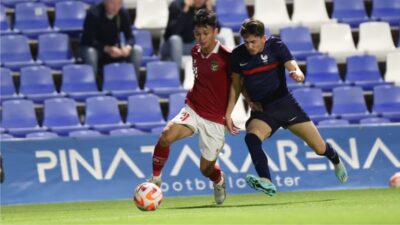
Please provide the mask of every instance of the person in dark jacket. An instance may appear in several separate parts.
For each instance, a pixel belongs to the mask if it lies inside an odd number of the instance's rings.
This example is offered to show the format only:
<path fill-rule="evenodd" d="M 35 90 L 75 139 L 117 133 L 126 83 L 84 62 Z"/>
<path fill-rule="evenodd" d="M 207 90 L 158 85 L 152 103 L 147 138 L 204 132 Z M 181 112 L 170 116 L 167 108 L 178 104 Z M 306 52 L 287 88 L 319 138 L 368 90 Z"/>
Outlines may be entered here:
<path fill-rule="evenodd" d="M 83 34 L 80 43 L 80 50 L 81 56 L 85 64 L 90 64 L 93 68 L 95 73 L 106 64 L 117 62 L 132 62 L 135 67 L 137 73 L 139 72 L 142 53 L 141 47 L 134 45 L 134 38 L 131 29 L 131 23 L 130 18 L 126 10 L 122 8 L 122 0 L 104 0 L 104 1 L 92 7 L 87 14 L 84 23 Z M 123 35 L 125 39 L 124 44 L 121 40 L 121 35 Z"/>
<path fill-rule="evenodd" d="M 181 61 L 182 55 L 190 55 L 192 47 L 195 43 L 195 38 L 193 32 L 194 27 L 193 20 L 196 11 L 199 9 L 205 8 L 212 11 L 212 0 L 176 0 L 170 3 L 169 10 L 169 17 L 167 26 L 166 30 L 164 34 L 164 40 L 163 44 L 161 48 L 161 55 L 163 60 L 168 60 L 170 59 L 176 62 L 179 68 L 181 68 Z"/>

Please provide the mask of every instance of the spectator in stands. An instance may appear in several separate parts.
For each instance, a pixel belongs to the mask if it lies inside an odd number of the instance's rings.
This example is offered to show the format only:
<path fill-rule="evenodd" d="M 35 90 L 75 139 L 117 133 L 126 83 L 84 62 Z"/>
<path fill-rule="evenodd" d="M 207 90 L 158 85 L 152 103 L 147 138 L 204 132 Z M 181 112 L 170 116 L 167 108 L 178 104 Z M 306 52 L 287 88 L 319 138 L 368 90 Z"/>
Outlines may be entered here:
<path fill-rule="evenodd" d="M 122 8 L 122 0 L 104 0 L 104 1 L 92 7 L 88 12 L 85 19 L 83 33 L 80 44 L 80 53 L 84 63 L 92 65 L 95 72 L 104 65 L 110 63 L 127 61 L 133 63 L 138 75 L 142 55 L 142 51 L 141 47 L 134 45 L 134 38 L 131 29 L 131 20 L 126 10 Z M 121 43 L 120 35 L 124 35 L 125 39 L 125 43 Z"/>
<path fill-rule="evenodd" d="M 190 55 L 192 47 L 195 43 L 195 40 L 193 32 L 194 27 L 193 20 L 195 12 L 199 9 L 205 8 L 212 11 L 212 0 L 176 0 L 170 3 L 169 10 L 169 18 L 166 30 L 164 36 L 164 42 L 161 49 L 161 55 L 163 60 L 171 59 L 176 62 L 179 68 L 181 68 L 181 61 L 182 55 Z"/>

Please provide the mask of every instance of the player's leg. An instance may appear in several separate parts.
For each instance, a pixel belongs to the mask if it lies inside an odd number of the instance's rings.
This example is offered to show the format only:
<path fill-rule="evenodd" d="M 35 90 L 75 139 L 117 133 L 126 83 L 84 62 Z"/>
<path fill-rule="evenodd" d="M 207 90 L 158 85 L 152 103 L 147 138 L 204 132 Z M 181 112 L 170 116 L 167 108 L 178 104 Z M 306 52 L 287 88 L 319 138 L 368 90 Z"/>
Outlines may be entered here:
<path fill-rule="evenodd" d="M 345 168 L 343 163 L 341 162 L 337 153 L 329 144 L 324 141 L 313 122 L 309 120 L 308 122 L 304 122 L 292 125 L 288 127 L 289 130 L 302 139 L 307 143 L 309 147 L 313 149 L 316 154 L 326 156 L 333 164 L 335 168 L 335 174 L 341 182 L 346 182 L 348 178 L 347 172 Z"/>
<path fill-rule="evenodd" d="M 276 188 L 271 181 L 271 177 L 268 165 L 268 161 L 267 157 L 262 148 L 262 141 L 268 138 L 273 132 L 273 128 L 267 123 L 260 119 L 251 119 L 248 123 L 246 128 L 246 132 L 245 141 L 247 146 L 254 165 L 256 170 L 259 177 L 252 175 L 246 175 L 246 182 L 254 189 L 262 191 L 267 194 L 273 196 L 276 192 Z"/>
<path fill-rule="evenodd" d="M 202 154 L 200 162 L 200 170 L 203 175 L 208 178 L 213 182 L 214 192 L 214 199 L 217 204 L 222 204 L 226 197 L 226 190 L 224 174 L 216 163 L 217 158 L 220 151 L 223 147 L 225 142 L 224 135 L 225 137 L 225 129 L 224 125 L 200 119 L 202 121 L 200 126 L 198 127 L 199 131 L 199 144 Z"/>

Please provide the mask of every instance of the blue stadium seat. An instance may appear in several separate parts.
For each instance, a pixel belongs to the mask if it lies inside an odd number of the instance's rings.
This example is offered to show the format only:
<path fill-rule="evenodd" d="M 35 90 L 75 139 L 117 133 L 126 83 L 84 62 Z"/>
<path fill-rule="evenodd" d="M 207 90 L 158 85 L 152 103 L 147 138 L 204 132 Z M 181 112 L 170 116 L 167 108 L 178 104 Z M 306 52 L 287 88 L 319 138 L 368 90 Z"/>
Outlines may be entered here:
<path fill-rule="evenodd" d="M 172 120 L 180 111 L 185 105 L 185 100 L 187 93 L 174 93 L 169 96 L 169 105 L 168 120 Z"/>
<path fill-rule="evenodd" d="M 22 137 L 29 133 L 43 131 L 48 129 L 45 127 L 40 127 L 37 120 L 34 108 L 33 102 L 29 100 L 10 100 L 2 103 L 2 125 L 12 136 Z"/>
<path fill-rule="evenodd" d="M 111 63 L 113 64 L 108 64 L 104 66 L 103 71 L 104 69 L 104 78 L 103 91 L 110 92 L 111 94 L 119 99 L 123 99 L 126 100 L 130 95 L 146 93 L 138 87 L 137 76 L 134 67 L 131 63 Z"/>
<path fill-rule="evenodd" d="M 50 7 L 54 7 L 57 3 L 65 1 L 68 1 L 66 0 L 37 0 L 40 2 L 45 4 Z"/>
<path fill-rule="evenodd" d="M 181 85 L 180 81 L 180 77 L 177 65 L 173 62 L 165 62 L 158 61 L 156 62 L 151 62 L 147 64 L 147 71 L 146 82 L 145 87 L 149 88 L 153 93 L 161 97 L 168 97 L 170 94 L 178 92 L 183 92 L 185 91 Z"/>
<path fill-rule="evenodd" d="M 361 119 L 376 116 L 376 113 L 370 113 L 367 108 L 364 97 L 362 87 L 337 87 L 333 89 L 333 95 L 332 116 L 338 117 L 349 120 L 352 123 L 358 123 Z"/>
<path fill-rule="evenodd" d="M 86 15 L 86 7 L 84 3 L 77 1 L 65 1 L 61 2 L 55 2 L 55 16 L 54 27 L 62 32 L 66 32 L 70 33 L 82 31 L 83 27 L 83 23 Z"/>
<path fill-rule="evenodd" d="M 94 5 L 98 3 L 102 2 L 102 0 L 83 0 L 83 2 L 91 5 Z"/>
<path fill-rule="evenodd" d="M 152 128 L 150 132 L 151 134 L 155 134 L 160 135 L 164 129 L 164 127 L 154 127 L 156 128 Z"/>
<path fill-rule="evenodd" d="M 370 117 L 372 118 L 367 118 L 360 120 L 360 122 L 358 123 L 363 124 L 377 125 L 381 124 L 390 123 L 391 121 L 389 119 L 380 117 Z"/>
<path fill-rule="evenodd" d="M 317 123 L 322 120 L 330 119 L 331 117 L 327 111 L 324 101 L 322 93 L 322 90 L 318 88 L 299 88 L 292 91 L 293 95 L 296 99 L 305 112 L 306 112 L 315 123 Z"/>
<path fill-rule="evenodd" d="M 397 26 L 399 25 L 400 17 L 400 0 L 373 0 L 372 3 L 372 9 L 371 18 L 375 20 L 385 21 L 389 23 L 392 26 Z"/>
<path fill-rule="evenodd" d="M 364 0 L 334 0 L 333 3 L 333 10 L 332 17 L 337 19 L 340 22 L 349 24 L 352 28 L 358 28 L 358 27 L 360 23 L 369 21 L 369 18 L 366 12 L 365 6 L 364 4 Z"/>
<path fill-rule="evenodd" d="M 0 3 L 0 29 L 1 35 L 13 34 L 14 33 L 10 26 L 9 25 L 8 20 L 6 14 L 6 8 L 2 5 Z"/>
<path fill-rule="evenodd" d="M 93 69 L 90 65 L 82 64 L 75 64 L 73 65 L 67 65 L 63 67 L 62 72 L 62 85 L 61 90 L 67 94 L 67 96 L 72 98 L 78 101 L 85 101 L 88 97 L 101 96 L 107 94 L 104 92 L 98 91 L 95 79 L 95 75 Z"/>
<path fill-rule="evenodd" d="M 153 128 L 163 126 L 165 126 L 166 122 L 163 117 L 162 114 L 158 98 L 156 95 L 150 94 L 145 94 L 141 95 L 135 95 L 128 98 L 128 111 L 127 122 L 131 123 L 135 129 L 136 128 L 148 132 Z"/>
<path fill-rule="evenodd" d="M 1 94 L 0 95 L 0 102 L 7 100 L 19 99 L 23 97 L 23 95 L 19 95 L 16 91 L 11 73 L 11 72 L 9 69 L 5 68 L 0 68 L 0 78 L 1 76 L 0 90 Z"/>
<path fill-rule="evenodd" d="M 1 54 L 0 56 L 1 64 L 5 67 L 9 68 L 12 70 L 19 70 L 21 67 L 41 64 L 41 61 L 34 61 L 32 57 L 30 48 L 29 46 L 27 37 L 20 35 L 6 35 L 0 37 L 0 42 L 1 46 L 0 50 Z"/>
<path fill-rule="evenodd" d="M 99 137 L 103 135 L 98 131 L 92 130 L 80 130 L 78 131 L 74 131 L 70 132 L 68 136 L 70 137 L 79 138 L 84 137 L 82 138 L 89 137 Z"/>
<path fill-rule="evenodd" d="M 110 131 L 109 134 L 111 136 L 130 136 L 143 135 L 147 135 L 148 133 L 142 131 L 134 128 L 121 128 L 123 129 L 118 129 Z"/>
<path fill-rule="evenodd" d="M 306 60 L 306 58 L 310 56 L 318 55 L 320 54 L 315 48 L 311 38 L 311 34 L 309 28 L 302 26 L 297 26 L 295 27 L 286 27 L 281 29 L 280 31 L 280 35 L 282 40 L 287 46 L 296 60 L 302 61 Z"/>
<path fill-rule="evenodd" d="M 44 118 L 43 125 L 47 127 L 52 131 L 57 133 L 61 135 L 67 135 L 69 132 L 77 130 L 84 130 L 90 128 L 81 124 L 78 114 L 76 106 L 76 102 L 72 99 L 64 98 L 55 98 L 51 99 L 45 100 L 44 105 Z"/>
<path fill-rule="evenodd" d="M 25 67 L 21 69 L 20 76 L 20 93 L 24 95 L 29 99 L 33 100 L 37 103 L 42 103 L 46 99 L 65 96 L 65 93 L 58 93 L 55 89 L 52 73 L 50 68 L 43 66 L 34 66 L 30 67 Z"/>
<path fill-rule="evenodd" d="M 215 4 L 215 8 L 216 14 L 220 23 L 222 27 L 227 27 L 231 28 L 234 32 L 239 32 L 242 23 L 247 17 L 248 19 L 248 15 L 244 0 L 216 0 Z"/>
<path fill-rule="evenodd" d="M 71 53 L 71 50 L 69 44 L 69 39 L 68 35 L 59 33 L 53 33 L 49 34 L 44 34 L 39 36 L 38 53 L 38 58 L 46 65 L 56 70 L 61 70 L 62 66 L 71 64 L 75 63 L 75 60 Z"/>
<path fill-rule="evenodd" d="M 92 128 L 103 133 L 107 133 L 111 130 L 122 128 L 126 128 L 131 125 L 128 123 L 124 123 L 121 118 L 120 112 L 118 107 L 118 103 L 116 98 L 109 96 L 99 96 L 97 97 L 93 97 L 86 99 L 86 109 L 85 113 L 86 117 L 85 124 L 90 126 Z"/>
<path fill-rule="evenodd" d="M 34 133 L 30 133 L 26 135 L 26 138 L 33 139 L 50 139 L 57 138 L 59 137 L 57 133 L 51 132 L 32 132 Z"/>
<path fill-rule="evenodd" d="M 142 57 L 141 66 L 146 66 L 148 62 L 156 61 L 160 61 L 160 57 L 154 54 L 154 50 L 150 31 L 148 30 L 138 29 L 140 30 L 134 30 L 132 31 L 135 38 L 135 44 L 140 45 L 138 46 L 142 47 L 143 52 Z"/>
<path fill-rule="evenodd" d="M 331 91 L 333 88 L 345 85 L 343 81 L 341 80 L 335 58 L 328 56 L 323 55 L 319 56 L 312 56 L 308 57 L 306 63 L 307 69 L 306 80 L 306 84 L 323 89 L 323 91 Z"/>
<path fill-rule="evenodd" d="M 347 63 L 346 83 L 363 87 L 364 90 L 372 90 L 373 86 L 385 84 L 382 78 L 378 67 L 378 63 L 375 56 L 367 55 L 358 55 L 354 56 L 347 57 Z"/>
<path fill-rule="evenodd" d="M 377 113 L 381 115 L 386 118 L 390 119 L 392 121 L 399 122 L 400 120 L 400 86 L 384 85 L 380 86 L 378 86 L 374 87 L 373 103 L 373 112 Z"/>
<path fill-rule="evenodd" d="M 12 135 L 4 133 L 2 133 L 0 134 L 0 138 L 2 141 L 6 140 L 10 140 L 15 138 L 12 136 Z"/>
<path fill-rule="evenodd" d="M 2 4 L 8 7 L 13 8 L 14 8 L 16 4 L 28 2 L 35 2 L 38 0 L 2 0 L 1 3 Z"/>
<path fill-rule="evenodd" d="M 350 124 L 348 120 L 344 119 L 329 119 L 327 120 L 323 120 L 319 122 L 318 127 L 341 127 L 346 126 Z"/>
<path fill-rule="evenodd" d="M 1 134 L 6 132 L 6 129 L 2 127 L 2 124 L 0 127 L 0 132 Z"/>
<path fill-rule="evenodd" d="M 15 6 L 15 23 L 14 28 L 20 30 L 24 34 L 30 38 L 36 39 L 38 35 L 55 31 L 50 27 L 47 12 L 47 7 L 43 3 L 33 2 L 29 2 L 27 3 L 20 3 Z"/>

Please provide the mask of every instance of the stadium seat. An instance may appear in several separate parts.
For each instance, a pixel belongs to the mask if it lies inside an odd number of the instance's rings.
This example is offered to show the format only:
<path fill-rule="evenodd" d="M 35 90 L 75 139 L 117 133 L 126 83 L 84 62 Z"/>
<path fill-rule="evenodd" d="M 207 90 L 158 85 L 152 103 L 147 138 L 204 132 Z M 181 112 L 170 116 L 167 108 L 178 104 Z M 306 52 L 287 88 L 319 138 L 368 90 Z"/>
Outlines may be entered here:
<path fill-rule="evenodd" d="M 51 132 L 32 132 L 34 133 L 30 133 L 26 135 L 26 138 L 33 139 L 50 139 L 57 138 L 59 137 L 57 133 Z"/>
<path fill-rule="evenodd" d="M 376 85 L 386 84 L 381 77 L 381 76 L 375 56 L 367 55 L 359 56 L 352 56 L 347 58 L 347 70 L 345 83 L 346 82 L 353 85 L 361 86 L 365 90 L 371 90 Z"/>
<path fill-rule="evenodd" d="M 170 94 L 178 92 L 186 92 L 181 85 L 180 80 L 180 75 L 176 63 L 172 62 L 164 62 L 158 61 L 156 62 L 151 62 L 147 64 L 147 71 L 145 87 L 149 88 L 151 92 L 161 97 L 168 97 Z"/>
<path fill-rule="evenodd" d="M 359 54 L 355 46 L 350 26 L 347 24 L 325 24 L 321 26 L 320 39 L 318 51 L 327 54 L 335 58 L 338 63 L 344 63 L 347 57 L 353 55 Z"/>
<path fill-rule="evenodd" d="M 364 97 L 362 87 L 337 87 L 333 89 L 333 100 L 332 111 L 331 115 L 335 117 L 339 117 L 343 119 L 346 119 L 350 121 L 350 123 L 358 123 L 360 119 L 376 116 L 376 113 L 370 113 L 367 109 Z"/>
<path fill-rule="evenodd" d="M 85 113 L 86 117 L 85 124 L 90 126 L 92 128 L 103 133 L 107 133 L 112 130 L 122 128 L 127 128 L 131 125 L 128 123 L 124 123 L 121 118 L 120 111 L 119 111 L 117 99 L 111 96 L 100 96 L 96 97 L 86 98 L 86 109 Z"/>
<path fill-rule="evenodd" d="M 62 66 L 71 64 L 75 63 L 75 60 L 71 53 L 69 38 L 67 34 L 55 33 L 45 34 L 39 36 L 38 51 L 38 58 L 46 65 L 56 70 L 61 70 Z"/>
<path fill-rule="evenodd" d="M 360 122 L 359 123 L 364 125 L 368 124 L 373 125 L 377 125 L 381 124 L 390 123 L 391 121 L 389 119 L 380 117 L 370 117 L 372 118 L 367 118 L 360 120 Z"/>
<path fill-rule="evenodd" d="M 169 103 L 168 120 L 172 120 L 180 111 L 185 105 L 185 101 L 187 93 L 174 93 L 169 96 Z"/>
<path fill-rule="evenodd" d="M 350 124 L 348 120 L 344 119 L 329 119 L 327 120 L 323 120 L 318 123 L 318 127 L 341 127 L 346 126 Z"/>
<path fill-rule="evenodd" d="M 185 64 L 184 73 L 183 87 L 185 90 L 189 90 L 193 87 L 194 83 L 194 77 L 193 68 L 193 64 L 192 60 L 190 60 Z"/>
<path fill-rule="evenodd" d="M 98 90 L 96 85 L 95 76 L 93 69 L 90 65 L 84 65 L 86 64 L 79 65 L 75 64 L 73 65 L 68 65 L 63 67 L 62 72 L 62 85 L 61 90 L 68 95 L 67 96 L 72 98 L 78 101 L 85 101 L 86 98 L 105 95 L 106 93 Z"/>
<path fill-rule="evenodd" d="M 219 35 L 218 33 L 219 38 L 222 38 L 224 42 L 224 47 L 225 45 L 228 49 L 232 50 L 236 47 L 234 34 L 231 28 L 223 27 L 220 30 Z"/>
<path fill-rule="evenodd" d="M 0 132 L 1 134 L 6 132 L 6 129 L 2 127 L 2 124 L 0 127 Z"/>
<path fill-rule="evenodd" d="M 12 135 L 18 137 L 23 137 L 27 134 L 33 132 L 45 131 L 48 129 L 45 127 L 40 127 L 37 120 L 34 108 L 33 102 L 29 100 L 10 100 L 2 103 L 2 126 Z"/>
<path fill-rule="evenodd" d="M 341 79 L 339 74 L 338 67 L 334 58 L 329 56 L 322 55 L 320 56 L 311 56 L 307 58 L 306 66 L 307 66 L 306 70 L 307 72 L 306 79 L 305 83 L 311 86 L 320 88 L 324 91 L 331 91 L 332 88 L 341 86 L 345 85 Z"/>
<path fill-rule="evenodd" d="M 101 0 L 81 0 L 85 3 L 91 5 L 95 5 L 103 1 Z"/>
<path fill-rule="evenodd" d="M 43 3 L 35 2 L 29 2 L 27 3 L 20 3 L 15 6 L 15 23 L 14 28 L 20 30 L 22 33 L 30 38 L 36 39 L 38 35 L 55 31 L 50 27 L 47 12 L 47 7 Z"/>
<path fill-rule="evenodd" d="M 0 138 L 3 142 L 5 140 L 9 140 L 14 139 L 14 136 L 10 135 L 11 134 L 2 133 L 0 134 Z"/>
<path fill-rule="evenodd" d="M 232 113 L 231 117 L 236 126 L 240 128 L 241 130 L 245 130 L 245 126 L 246 122 L 250 116 L 250 111 L 251 110 L 247 111 L 244 104 L 244 99 L 242 95 L 239 95 L 239 97 L 232 112 Z"/>
<path fill-rule="evenodd" d="M 126 100 L 130 95 L 137 94 L 141 94 L 146 92 L 141 90 L 138 86 L 136 73 L 134 67 L 131 63 L 111 63 L 113 64 L 108 64 L 104 66 L 103 71 L 104 69 L 104 78 L 103 91 L 110 92 L 111 94 L 119 99 L 123 99 Z"/>
<path fill-rule="evenodd" d="M 154 127 L 156 128 L 152 128 L 150 132 L 152 134 L 160 135 L 164 129 L 164 127 Z"/>
<path fill-rule="evenodd" d="M 329 19 L 325 3 L 325 0 L 293 0 L 293 5 L 294 3 L 293 9 L 292 22 L 300 24 L 309 28 L 312 33 L 319 33 L 321 24 L 331 23 L 335 23 L 337 19 Z"/>
<path fill-rule="evenodd" d="M 373 112 L 377 113 L 382 116 L 396 122 L 400 122 L 400 87 L 398 86 L 386 85 L 381 85 L 383 86 L 378 86 L 374 87 L 373 103 Z"/>
<path fill-rule="evenodd" d="M 80 130 L 78 131 L 74 131 L 70 132 L 68 136 L 71 137 L 77 138 L 94 137 L 101 137 L 102 135 L 99 131 L 91 130 Z"/>
<path fill-rule="evenodd" d="M 76 103 L 73 99 L 65 98 L 56 98 L 52 99 L 45 100 L 44 105 L 44 119 L 43 124 L 47 127 L 52 131 L 57 133 L 61 135 L 67 135 L 69 132 L 77 130 L 84 130 L 90 128 L 87 126 L 83 126 L 79 120 L 78 111 L 77 113 Z"/>
<path fill-rule="evenodd" d="M 280 35 L 282 40 L 287 46 L 296 60 L 304 61 L 307 57 L 320 54 L 315 48 L 313 42 L 311 38 L 310 30 L 306 27 L 302 26 L 298 26 L 296 27 L 286 27 L 281 29 L 280 31 Z"/>
<path fill-rule="evenodd" d="M 83 23 L 86 15 L 86 7 L 84 3 L 77 1 L 65 1 L 61 2 L 55 2 L 55 18 L 54 25 L 55 29 L 65 32 L 71 33 L 76 32 L 82 31 L 83 27 Z"/>
<path fill-rule="evenodd" d="M 125 128 L 121 129 L 118 129 L 110 131 L 109 135 L 112 136 L 130 136 L 143 135 L 147 135 L 148 133 L 142 131 L 137 129 L 131 128 Z"/>
<path fill-rule="evenodd" d="M 397 26 L 399 25 L 400 17 L 400 0 L 373 0 L 372 3 L 372 9 L 371 18 L 375 20 L 384 21 L 388 22 L 392 26 Z"/>
<path fill-rule="evenodd" d="M 164 126 L 167 124 L 162 115 L 162 114 L 158 98 L 156 95 L 150 94 L 144 94 L 142 95 L 136 95 L 128 97 L 128 111 L 127 122 L 131 123 L 135 129 L 139 129 L 146 132 L 150 132 L 152 128 Z"/>
<path fill-rule="evenodd" d="M 137 0 L 136 7 L 136 16 L 135 20 L 134 25 L 137 29 L 150 29 L 161 30 L 166 28 L 168 20 L 169 13 L 168 6 L 168 0 Z"/>
<path fill-rule="evenodd" d="M 254 15 L 253 17 L 260 20 L 264 23 L 266 27 L 268 27 L 273 35 L 278 35 L 281 27 L 293 26 L 293 24 L 289 17 L 285 0 L 254 0 Z"/>
<path fill-rule="evenodd" d="M 14 8 L 16 4 L 28 2 L 35 2 L 38 0 L 2 0 L 1 3 L 2 5 L 12 8 Z"/>
<path fill-rule="evenodd" d="M 368 54 L 375 55 L 380 62 L 386 60 L 386 56 L 389 52 L 396 51 L 396 48 L 393 41 L 389 24 L 386 22 L 366 22 L 360 24 L 359 33 L 359 40 L 357 48 L 361 52 Z"/>
<path fill-rule="evenodd" d="M 0 29 L 1 35 L 13 34 L 14 33 L 9 24 L 9 22 L 6 15 L 6 8 L 2 5 L 0 3 Z"/>
<path fill-rule="evenodd" d="M 324 101 L 323 97 L 322 90 L 318 88 L 297 88 L 299 89 L 295 89 L 292 93 L 300 105 L 303 109 L 315 123 L 317 123 L 322 120 L 330 119 L 331 117 L 327 111 Z"/>
<path fill-rule="evenodd" d="M 11 73 L 11 72 L 9 69 L 5 68 L 0 68 L 0 74 L 1 78 L 0 89 L 1 94 L 0 95 L 0 102 L 2 102 L 8 100 L 18 99 L 23 98 L 23 95 L 19 95 L 16 91 Z"/>
<path fill-rule="evenodd" d="M 37 103 L 42 103 L 46 99 L 65 96 L 65 93 L 59 93 L 55 90 L 52 73 L 49 67 L 42 66 L 34 66 L 30 67 L 25 67 L 21 69 L 20 76 L 21 81 L 20 82 L 20 93 L 24 95 L 29 99 L 33 100 Z"/>
<path fill-rule="evenodd" d="M 6 35 L 0 37 L 0 42 L 1 46 L 0 50 L 1 54 L 0 56 L 1 64 L 5 67 L 9 68 L 12 70 L 19 70 L 21 67 L 41 64 L 41 61 L 34 61 L 32 57 L 30 48 L 29 46 L 27 37 L 20 35 Z"/>
<path fill-rule="evenodd" d="M 248 19 L 248 15 L 244 0 L 216 0 L 215 5 L 215 11 L 219 21 L 220 22 L 222 27 L 227 27 L 231 28 L 234 32 L 239 32 L 242 23 L 247 17 Z"/>
<path fill-rule="evenodd" d="M 400 52 L 392 52 L 387 55 L 386 64 L 385 82 L 393 82 L 397 85 L 400 85 Z"/>
<path fill-rule="evenodd" d="M 369 21 L 369 18 L 366 11 L 364 3 L 364 0 L 334 0 L 333 3 L 333 8 L 332 17 L 337 19 L 339 22 L 348 24 L 353 28 L 358 28 L 360 24 L 360 23 Z"/>
<path fill-rule="evenodd" d="M 133 30 L 133 34 L 135 39 L 135 44 L 139 45 L 142 49 L 143 50 L 142 57 L 141 66 L 146 66 L 148 62 L 157 61 L 161 60 L 159 56 L 155 55 L 153 45 L 152 39 L 150 31 L 146 30 Z"/>

